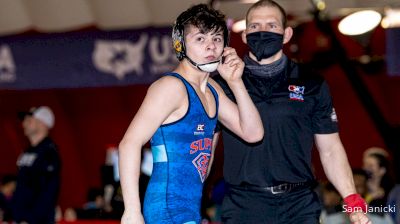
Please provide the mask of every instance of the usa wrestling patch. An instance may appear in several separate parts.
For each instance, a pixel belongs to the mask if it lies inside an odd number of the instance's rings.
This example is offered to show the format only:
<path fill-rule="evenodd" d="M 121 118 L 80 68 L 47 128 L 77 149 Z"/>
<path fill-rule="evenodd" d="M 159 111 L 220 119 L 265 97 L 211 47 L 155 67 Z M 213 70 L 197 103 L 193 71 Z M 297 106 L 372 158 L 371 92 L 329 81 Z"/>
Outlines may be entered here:
<path fill-rule="evenodd" d="M 303 102 L 304 100 L 304 93 L 305 87 L 303 86 L 290 85 L 288 86 L 289 94 L 289 98 L 290 100 L 299 101 Z"/>

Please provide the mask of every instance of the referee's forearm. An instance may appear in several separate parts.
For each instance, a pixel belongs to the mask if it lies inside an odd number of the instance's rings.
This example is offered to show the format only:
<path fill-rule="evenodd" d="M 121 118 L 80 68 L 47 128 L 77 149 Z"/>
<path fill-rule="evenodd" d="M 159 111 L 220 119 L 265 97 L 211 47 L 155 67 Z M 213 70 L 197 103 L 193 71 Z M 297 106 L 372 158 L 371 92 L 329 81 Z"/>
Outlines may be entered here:
<path fill-rule="evenodd" d="M 321 162 L 323 166 L 325 173 L 328 179 L 335 187 L 343 198 L 351 194 L 356 193 L 352 172 L 345 151 L 343 147 L 339 143 L 339 145 L 332 146 L 332 150 L 327 153 L 320 153 Z"/>

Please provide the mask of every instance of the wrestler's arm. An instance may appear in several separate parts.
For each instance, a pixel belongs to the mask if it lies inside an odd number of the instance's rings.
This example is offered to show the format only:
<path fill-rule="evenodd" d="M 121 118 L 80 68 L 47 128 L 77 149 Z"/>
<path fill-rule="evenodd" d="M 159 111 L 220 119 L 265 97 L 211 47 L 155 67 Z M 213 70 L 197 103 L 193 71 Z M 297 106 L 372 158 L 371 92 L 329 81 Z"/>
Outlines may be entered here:
<path fill-rule="evenodd" d="M 144 223 L 141 210 L 138 185 L 140 173 L 141 153 L 141 148 L 151 137 L 160 125 L 170 117 L 173 116 L 174 112 L 180 108 L 185 99 L 185 93 L 180 84 L 177 84 L 178 80 L 173 77 L 164 77 L 157 81 L 150 86 L 140 108 L 134 117 L 119 145 L 119 165 L 122 191 L 124 199 L 125 212 L 120 222 L 125 224 L 132 223 Z"/>
<path fill-rule="evenodd" d="M 330 134 L 315 134 L 315 142 L 320 155 L 320 159 L 325 173 L 328 179 L 335 187 L 343 198 L 345 198 L 356 193 L 351 167 L 350 167 L 346 153 L 338 133 L 334 133 Z M 360 212 L 354 212 L 350 217 L 354 222 L 362 224 L 369 223 L 369 219 L 364 213 Z"/>
<path fill-rule="evenodd" d="M 262 121 L 257 109 L 249 95 L 241 77 L 243 73 L 244 63 L 237 55 L 235 49 L 226 47 L 223 54 L 225 58 L 224 63 L 219 65 L 218 70 L 222 78 L 226 81 L 236 100 L 236 104 L 227 97 L 222 89 L 214 80 L 210 79 L 210 83 L 214 86 L 218 93 L 219 97 L 219 109 L 218 118 L 222 124 L 244 140 L 248 142 L 258 142 L 263 138 L 264 132 Z"/>

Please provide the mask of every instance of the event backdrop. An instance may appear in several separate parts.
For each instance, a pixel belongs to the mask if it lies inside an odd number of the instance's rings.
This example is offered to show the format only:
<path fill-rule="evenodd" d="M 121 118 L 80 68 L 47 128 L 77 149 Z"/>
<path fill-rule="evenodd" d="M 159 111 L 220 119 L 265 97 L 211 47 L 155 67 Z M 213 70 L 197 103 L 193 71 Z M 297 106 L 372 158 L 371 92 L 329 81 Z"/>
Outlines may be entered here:
<path fill-rule="evenodd" d="M 171 46 L 170 28 L 146 28 L 146 29 L 105 32 L 96 30 L 55 34 L 34 34 L 0 37 L 0 89 L 40 89 L 108 86 L 117 86 L 149 83 L 153 81 L 166 71 L 170 71 L 177 65 L 177 60 Z"/>

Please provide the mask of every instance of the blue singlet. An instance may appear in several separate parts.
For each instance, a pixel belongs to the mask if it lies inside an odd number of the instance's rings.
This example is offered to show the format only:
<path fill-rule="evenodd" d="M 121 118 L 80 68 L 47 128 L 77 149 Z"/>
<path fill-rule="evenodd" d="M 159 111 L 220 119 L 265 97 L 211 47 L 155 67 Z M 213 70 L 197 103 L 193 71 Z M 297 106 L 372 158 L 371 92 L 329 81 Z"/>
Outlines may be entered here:
<path fill-rule="evenodd" d="M 212 140 L 217 120 L 218 108 L 218 94 L 210 84 L 206 84 L 213 94 L 216 101 L 216 112 L 214 117 L 209 117 L 193 87 L 181 76 L 175 72 L 167 74 L 180 79 L 185 85 L 187 92 L 189 104 L 187 112 L 180 120 L 160 126 L 151 139 L 151 145 L 153 157 L 153 169 L 151 178 L 146 193 L 144 204 L 144 216 L 146 224 L 164 224 L 169 223 L 184 224 L 191 224 L 200 223 L 200 210 L 203 184 L 206 177 L 212 146 Z"/>

